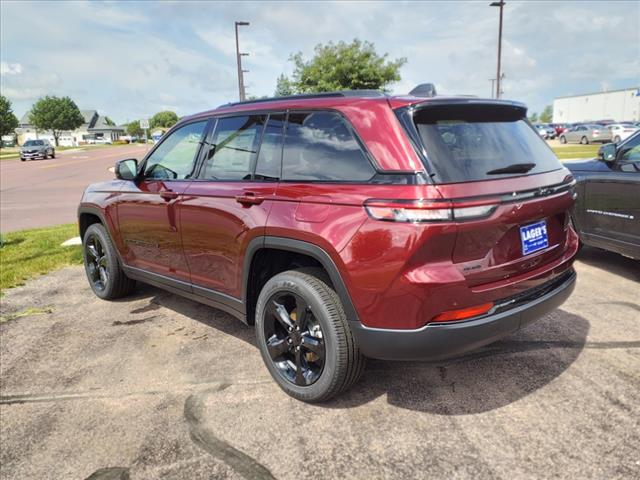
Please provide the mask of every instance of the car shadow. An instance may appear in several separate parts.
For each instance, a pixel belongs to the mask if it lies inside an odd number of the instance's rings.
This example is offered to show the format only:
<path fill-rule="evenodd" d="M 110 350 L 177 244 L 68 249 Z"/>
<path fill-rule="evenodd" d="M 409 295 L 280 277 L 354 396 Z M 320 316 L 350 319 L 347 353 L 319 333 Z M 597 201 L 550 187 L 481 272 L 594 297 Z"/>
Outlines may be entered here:
<path fill-rule="evenodd" d="M 389 362 L 369 360 L 361 381 L 335 399 L 319 405 L 324 408 L 337 409 L 358 407 L 385 395 L 389 404 L 405 409 L 444 415 L 463 415 L 484 412 L 509 405 L 547 385 L 569 368 L 585 347 L 590 325 L 586 319 L 559 309 L 520 331 L 490 345 L 456 358 L 435 362 Z M 246 325 L 224 312 L 146 285 L 141 285 L 132 297 L 128 297 L 127 301 L 149 298 L 149 304 L 132 310 L 132 314 L 148 312 L 161 306 L 243 341 L 257 349 L 254 328 Z M 625 348 L 629 346 L 610 342 L 605 345 L 592 344 L 592 348 Z"/>
<path fill-rule="evenodd" d="M 584 245 L 576 259 L 590 266 L 601 269 L 606 271 L 623 277 L 629 280 L 640 281 L 640 261 L 625 257 L 619 254 Z"/>
<path fill-rule="evenodd" d="M 382 395 L 386 395 L 389 404 L 405 409 L 444 415 L 465 415 L 485 412 L 506 406 L 523 398 L 550 383 L 570 367 L 585 347 L 590 323 L 585 319 L 559 309 L 522 330 L 499 341 L 459 357 L 437 362 L 386 362 L 371 360 L 360 383 L 341 396 L 324 405 L 330 408 L 350 408 L 364 404 Z M 614 349 L 618 345 L 606 345 Z"/>

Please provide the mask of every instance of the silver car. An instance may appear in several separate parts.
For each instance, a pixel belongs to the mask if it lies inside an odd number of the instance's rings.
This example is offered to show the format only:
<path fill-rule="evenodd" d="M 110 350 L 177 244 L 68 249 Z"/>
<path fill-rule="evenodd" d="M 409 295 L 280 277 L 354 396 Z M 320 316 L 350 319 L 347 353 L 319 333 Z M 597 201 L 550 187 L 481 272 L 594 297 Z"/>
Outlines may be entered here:
<path fill-rule="evenodd" d="M 610 130 L 604 126 L 593 124 L 585 124 L 572 127 L 561 134 L 559 139 L 561 143 L 577 143 L 586 144 L 598 142 L 605 143 L 610 143 L 612 140 L 612 135 Z"/>
<path fill-rule="evenodd" d="M 27 140 L 20 149 L 20 157 L 21 161 L 25 161 L 28 159 L 40 158 L 45 159 L 49 156 L 55 159 L 55 149 L 48 140 L 35 139 L 37 140 Z"/>

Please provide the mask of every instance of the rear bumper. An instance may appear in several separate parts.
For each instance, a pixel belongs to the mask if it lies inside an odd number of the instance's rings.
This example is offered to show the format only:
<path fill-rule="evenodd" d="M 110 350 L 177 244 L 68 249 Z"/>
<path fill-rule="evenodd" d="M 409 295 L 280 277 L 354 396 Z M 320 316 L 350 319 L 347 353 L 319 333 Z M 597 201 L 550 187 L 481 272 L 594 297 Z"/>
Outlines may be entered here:
<path fill-rule="evenodd" d="M 573 269 L 552 282 L 550 287 L 522 303 L 519 299 L 509 300 L 516 306 L 478 319 L 455 323 L 429 324 L 419 329 L 411 330 L 400 330 L 369 328 L 356 321 L 350 322 L 351 329 L 362 353 L 367 357 L 386 360 L 437 360 L 458 355 L 496 341 L 503 337 L 516 331 L 560 306 L 571 294 L 575 286 L 576 272 Z"/>

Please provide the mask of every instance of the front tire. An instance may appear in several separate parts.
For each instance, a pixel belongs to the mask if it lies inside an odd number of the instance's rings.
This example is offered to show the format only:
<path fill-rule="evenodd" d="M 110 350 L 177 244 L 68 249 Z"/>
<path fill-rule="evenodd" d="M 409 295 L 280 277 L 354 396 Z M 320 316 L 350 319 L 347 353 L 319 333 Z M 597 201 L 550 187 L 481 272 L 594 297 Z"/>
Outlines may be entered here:
<path fill-rule="evenodd" d="M 567 140 L 565 136 L 563 135 L 561 136 L 560 137 L 560 143 L 565 144 L 567 143 Z"/>
<path fill-rule="evenodd" d="M 256 307 L 256 333 L 258 346 L 266 366 L 275 381 L 288 395 L 305 402 L 323 402 L 346 390 L 359 379 L 364 369 L 365 361 L 354 340 L 341 302 L 322 270 L 312 268 L 285 271 L 268 280 L 259 295 Z"/>
<path fill-rule="evenodd" d="M 112 300 L 126 296 L 134 290 L 136 282 L 126 276 L 119 262 L 115 248 L 106 229 L 102 224 L 97 223 L 89 226 L 86 231 L 83 240 L 83 253 L 85 269 L 91 288 L 98 297 L 105 300 Z"/>
<path fill-rule="evenodd" d="M 614 143 L 620 143 L 621 139 L 621 137 L 620 136 L 616 136 L 614 139 Z"/>

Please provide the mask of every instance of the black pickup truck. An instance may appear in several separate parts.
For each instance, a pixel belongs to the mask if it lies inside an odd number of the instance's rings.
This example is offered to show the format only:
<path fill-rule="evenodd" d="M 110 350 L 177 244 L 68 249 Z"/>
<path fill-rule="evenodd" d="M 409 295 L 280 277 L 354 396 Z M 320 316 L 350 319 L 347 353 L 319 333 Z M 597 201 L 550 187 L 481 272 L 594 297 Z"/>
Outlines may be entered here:
<path fill-rule="evenodd" d="M 640 259 L 640 130 L 618 145 L 614 143 L 605 144 L 600 148 L 598 159 L 569 161 L 563 163 L 572 172 L 578 183 L 576 189 L 578 195 L 572 217 L 573 222 L 582 243 L 611 251 L 636 259 Z"/>

